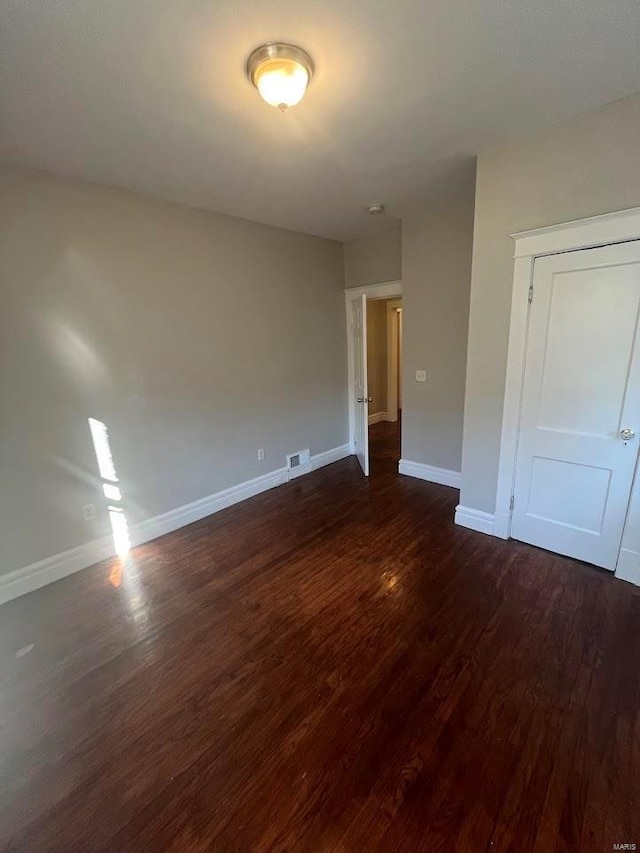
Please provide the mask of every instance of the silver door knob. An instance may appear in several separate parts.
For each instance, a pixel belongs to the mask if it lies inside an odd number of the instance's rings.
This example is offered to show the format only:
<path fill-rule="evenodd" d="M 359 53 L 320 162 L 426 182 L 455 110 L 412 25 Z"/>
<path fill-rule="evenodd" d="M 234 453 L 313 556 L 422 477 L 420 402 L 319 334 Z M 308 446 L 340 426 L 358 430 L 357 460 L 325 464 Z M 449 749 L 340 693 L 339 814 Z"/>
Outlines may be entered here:
<path fill-rule="evenodd" d="M 635 438 L 635 433 L 633 429 L 625 428 L 621 430 L 619 434 L 621 439 L 625 441 L 631 440 L 631 439 Z"/>
<path fill-rule="evenodd" d="M 361 398 L 357 398 L 357 402 L 359 403 L 363 403 L 364 402 L 364 398 L 360 397 Z"/>

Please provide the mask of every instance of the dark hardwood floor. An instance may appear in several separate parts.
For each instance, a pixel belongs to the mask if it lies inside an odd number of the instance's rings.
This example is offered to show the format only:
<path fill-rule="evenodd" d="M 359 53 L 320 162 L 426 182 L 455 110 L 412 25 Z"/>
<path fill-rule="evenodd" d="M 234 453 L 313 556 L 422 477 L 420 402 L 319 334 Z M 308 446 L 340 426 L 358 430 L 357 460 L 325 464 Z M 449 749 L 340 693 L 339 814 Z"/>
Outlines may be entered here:
<path fill-rule="evenodd" d="M 457 491 L 396 475 L 397 439 L 387 423 L 372 431 L 372 478 L 366 482 L 352 457 L 135 550 L 123 567 L 111 560 L 0 608 L 0 724 L 1 728 L 0 849 L 33 853 L 302 851 L 310 853 L 438 853 L 610 852 L 615 844 L 640 842 L 640 597 L 635 589 L 600 570 L 517 543 L 508 543 L 453 526 Z"/>
<path fill-rule="evenodd" d="M 393 474 L 397 473 L 397 466 L 401 456 L 401 419 L 394 423 L 386 422 L 380 422 L 369 427 L 370 463 L 370 472 L 373 477 L 382 473 Z"/>

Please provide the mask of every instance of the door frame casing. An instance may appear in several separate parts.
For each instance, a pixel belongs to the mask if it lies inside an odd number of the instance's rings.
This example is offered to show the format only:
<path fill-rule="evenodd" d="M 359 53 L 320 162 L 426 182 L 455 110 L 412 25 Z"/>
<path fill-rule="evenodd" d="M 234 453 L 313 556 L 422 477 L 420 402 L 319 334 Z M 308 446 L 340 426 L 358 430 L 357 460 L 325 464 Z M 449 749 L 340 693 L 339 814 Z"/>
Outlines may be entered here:
<path fill-rule="evenodd" d="M 351 301 L 359 296 L 365 294 L 368 300 L 379 300 L 396 298 L 402 296 L 402 280 L 394 280 L 360 287 L 344 289 L 345 301 L 345 310 L 347 341 L 347 359 L 348 363 L 347 380 L 348 413 L 349 419 L 349 442 L 351 453 L 355 454 L 354 438 L 355 418 L 354 355 L 353 322 Z"/>
<path fill-rule="evenodd" d="M 505 539 L 511 537 L 512 515 L 511 503 L 514 491 L 529 316 L 529 295 L 533 282 L 535 258 L 631 241 L 640 239 L 640 207 L 616 212 L 512 234 L 514 242 L 514 268 L 508 351 L 495 513 L 493 521 L 493 535 Z"/>
<path fill-rule="evenodd" d="M 402 308 L 392 300 L 386 307 L 386 335 L 387 351 L 386 374 L 386 420 L 390 422 L 397 422 L 399 409 L 399 399 L 401 395 L 399 376 L 399 370 L 400 320 Z"/>

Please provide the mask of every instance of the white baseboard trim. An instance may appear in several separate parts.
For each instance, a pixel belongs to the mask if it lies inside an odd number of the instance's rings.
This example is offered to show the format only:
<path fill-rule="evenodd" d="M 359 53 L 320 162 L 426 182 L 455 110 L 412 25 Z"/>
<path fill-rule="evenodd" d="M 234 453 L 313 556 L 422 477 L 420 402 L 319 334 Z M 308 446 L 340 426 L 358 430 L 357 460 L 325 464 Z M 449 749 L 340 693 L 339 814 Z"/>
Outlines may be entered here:
<path fill-rule="evenodd" d="M 615 577 L 626 581 L 636 585 L 640 586 L 640 553 L 623 548 L 621 549 L 615 573 Z"/>
<path fill-rule="evenodd" d="M 455 513 L 455 523 L 459 525 L 472 530 L 490 535 L 496 535 L 495 530 L 495 518 L 493 514 L 461 505 L 457 505 Z"/>
<path fill-rule="evenodd" d="M 0 604 L 23 595 L 101 561 L 114 555 L 115 551 L 112 536 L 107 536 L 86 543 L 5 574 L 0 577 Z"/>
<path fill-rule="evenodd" d="M 371 425 L 384 421 L 388 421 L 389 417 L 388 412 L 384 411 L 379 412 L 375 413 L 368 416 L 368 424 Z"/>
<path fill-rule="evenodd" d="M 263 492 L 288 482 L 288 472 L 286 468 L 281 468 L 266 474 L 169 511 L 161 515 L 147 519 L 132 527 L 129 532 L 132 546 L 139 545 L 181 528 Z"/>
<path fill-rule="evenodd" d="M 320 468 L 338 461 L 353 454 L 350 444 L 346 444 L 312 456 L 309 463 L 298 468 L 288 472 L 289 476 L 288 480 L 292 480 L 316 470 Z"/>
<path fill-rule="evenodd" d="M 431 482 L 459 489 L 461 484 L 461 472 L 450 470 L 408 460 L 401 459 L 398 466 L 399 473 L 405 475 Z"/>
<path fill-rule="evenodd" d="M 272 488 L 282 485 L 294 478 L 286 468 L 281 468 L 174 509 L 161 515 L 150 518 L 130 527 L 129 533 L 132 546 L 143 544 L 201 519 Z M 23 567 L 0 576 L 0 604 L 16 598 L 115 555 L 112 536 L 97 539 Z M 351 446 L 346 444 L 311 457 L 310 464 L 295 473 L 297 477 L 306 474 L 351 455 Z"/>
<path fill-rule="evenodd" d="M 319 454 L 312 456 L 311 463 L 312 470 L 316 470 L 320 468 L 341 460 L 352 454 L 351 448 L 349 444 L 345 444 Z"/>

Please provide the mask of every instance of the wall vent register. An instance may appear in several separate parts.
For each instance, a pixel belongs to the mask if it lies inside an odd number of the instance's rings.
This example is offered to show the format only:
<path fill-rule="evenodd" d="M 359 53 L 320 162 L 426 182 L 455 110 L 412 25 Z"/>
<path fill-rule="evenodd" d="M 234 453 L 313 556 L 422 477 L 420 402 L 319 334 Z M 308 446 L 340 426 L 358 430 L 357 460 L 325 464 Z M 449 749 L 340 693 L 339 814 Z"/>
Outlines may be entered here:
<path fill-rule="evenodd" d="M 287 454 L 287 467 L 290 471 L 308 465 L 310 462 L 310 449 L 305 449 L 292 454 Z"/>

